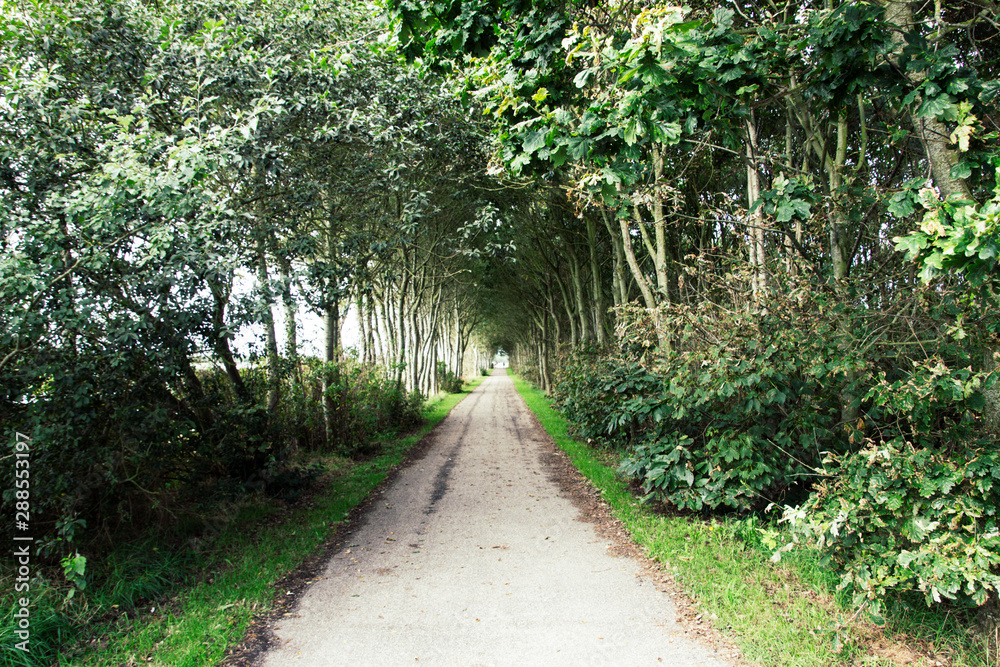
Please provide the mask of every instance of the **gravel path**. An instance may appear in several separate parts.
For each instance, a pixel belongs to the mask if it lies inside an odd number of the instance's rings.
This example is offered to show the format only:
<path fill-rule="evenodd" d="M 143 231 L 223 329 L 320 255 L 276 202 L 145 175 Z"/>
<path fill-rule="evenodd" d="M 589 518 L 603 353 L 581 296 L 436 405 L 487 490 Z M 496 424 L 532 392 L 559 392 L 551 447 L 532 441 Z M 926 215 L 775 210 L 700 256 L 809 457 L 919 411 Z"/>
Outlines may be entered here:
<path fill-rule="evenodd" d="M 549 442 L 503 371 L 497 371 L 456 407 L 434 432 L 426 454 L 406 467 L 375 501 L 358 529 L 349 536 L 317 580 L 302 595 L 292 613 L 274 623 L 272 649 L 261 658 L 264 667 L 338 665 L 658 665 L 721 667 L 730 664 L 710 648 L 683 635 L 672 601 L 647 578 L 637 560 L 615 555 L 609 540 L 602 539 L 556 482 Z"/>

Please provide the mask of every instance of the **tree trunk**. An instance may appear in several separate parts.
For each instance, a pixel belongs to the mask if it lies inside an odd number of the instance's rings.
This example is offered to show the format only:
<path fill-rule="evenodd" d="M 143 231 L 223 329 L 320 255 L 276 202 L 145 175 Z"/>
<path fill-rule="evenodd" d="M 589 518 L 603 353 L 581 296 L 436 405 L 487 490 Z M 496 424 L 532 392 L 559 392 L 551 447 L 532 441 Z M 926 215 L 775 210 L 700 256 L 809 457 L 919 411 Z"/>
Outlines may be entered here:
<path fill-rule="evenodd" d="M 248 404 L 252 402 L 251 396 L 242 378 L 229 345 L 230 334 L 226 329 L 226 312 L 231 294 L 232 284 L 232 275 L 228 275 L 227 282 L 212 282 L 209 285 L 214 298 L 213 322 L 214 351 L 222 363 L 237 398 L 242 404 Z"/>
<path fill-rule="evenodd" d="M 557 351 L 561 342 L 561 329 L 557 312 L 555 307 L 554 300 L 551 289 L 551 284 L 547 281 L 545 288 L 545 294 L 548 307 L 548 315 L 552 318 L 554 329 L 553 339 L 555 343 Z"/>
<path fill-rule="evenodd" d="M 624 250 L 628 265 L 632 273 L 634 281 L 639 288 L 656 331 L 658 342 L 661 349 L 669 350 L 669 338 L 666 332 L 662 329 L 659 312 L 658 305 L 653 295 L 649 281 L 642 272 L 635 255 L 627 220 L 623 217 L 619 220 Z"/>
<path fill-rule="evenodd" d="M 834 157 L 832 164 L 828 164 L 830 192 L 834 202 L 830 225 L 830 251 L 832 266 L 832 272 L 835 283 L 840 284 L 847 276 L 849 269 L 849 258 L 847 257 L 845 232 L 846 228 L 846 215 L 843 202 L 845 196 L 842 190 L 844 183 L 843 173 L 846 163 L 848 125 L 846 113 L 842 112 L 838 118 L 836 139 L 837 143 Z"/>
<path fill-rule="evenodd" d="M 340 285 L 327 285 L 327 302 L 324 314 L 325 333 L 324 348 L 323 399 L 323 413 L 328 449 L 341 443 L 342 427 L 339 411 L 341 407 L 339 358 L 341 345 L 340 336 Z M 338 258 L 337 234 L 338 230 L 336 217 L 330 212 L 327 231 L 327 260 L 334 263 Z"/>
<path fill-rule="evenodd" d="M 573 312 L 571 299 L 567 289 L 560 275 L 555 273 L 556 282 L 562 298 L 563 307 L 567 314 L 570 326 L 571 334 L 570 346 L 574 348 L 578 346 L 579 340 L 577 321 Z"/>
<path fill-rule="evenodd" d="M 580 333 L 580 344 L 585 345 L 590 343 L 592 339 L 592 334 L 590 326 L 590 312 L 585 303 L 584 286 L 584 282 L 582 274 L 582 268 L 574 251 L 571 247 L 568 253 L 570 267 L 570 275 L 573 287 L 573 293 L 575 298 L 576 312 L 579 319 Z"/>
<path fill-rule="evenodd" d="M 761 196 L 760 176 L 757 161 L 757 131 L 752 112 L 746 123 L 747 143 L 746 150 L 747 192 L 748 210 L 752 210 L 748 217 L 749 255 L 750 259 L 752 295 L 754 308 L 760 308 L 767 290 L 766 259 L 764 241 L 764 224 L 763 207 L 754 208 Z"/>
<path fill-rule="evenodd" d="M 624 271 L 626 263 L 620 235 L 616 232 L 606 211 L 602 209 L 602 217 L 612 242 L 614 251 L 613 278 L 613 294 L 615 307 L 629 303 L 629 297 L 627 284 Z"/>
<path fill-rule="evenodd" d="M 666 253 L 665 215 L 662 200 L 659 196 L 655 196 L 652 209 L 654 221 L 655 249 L 654 261 L 658 288 L 665 302 L 670 302 L 669 285 L 667 272 Z M 654 143 L 652 150 L 654 173 L 654 186 L 658 184 L 663 175 L 663 158 L 659 149 Z"/>
<path fill-rule="evenodd" d="M 592 297 L 594 326 L 598 345 L 602 347 L 607 344 L 607 334 L 605 326 L 605 309 L 600 267 L 598 255 L 596 223 L 592 215 L 586 215 L 586 221 L 588 244 L 590 255 L 590 266 L 592 282 Z"/>
<path fill-rule="evenodd" d="M 276 411 L 280 400 L 281 385 L 280 370 L 280 363 L 270 289 L 270 284 L 265 243 L 262 234 L 258 234 L 257 249 L 258 278 L 262 295 L 261 310 L 265 332 L 267 364 L 267 380 L 268 390 L 267 409 L 268 413 L 273 415 Z"/>
<path fill-rule="evenodd" d="M 340 370 L 339 366 L 340 330 L 339 298 L 334 295 L 324 314 L 325 333 L 324 342 L 324 360 L 326 364 L 323 375 L 323 411 L 324 423 L 327 440 L 327 446 L 331 448 L 340 443 L 341 425 L 338 413 L 341 401 L 340 392 Z"/>
<path fill-rule="evenodd" d="M 635 255 L 628 223 L 625 218 L 620 218 L 620 224 L 621 234 L 625 256 L 635 282 L 639 288 L 644 300 L 646 306 L 650 311 L 655 310 L 658 304 L 654 297 L 649 280 L 643 273 L 639 265 Z M 640 225 L 642 221 L 638 221 Z"/>
<path fill-rule="evenodd" d="M 292 293 L 291 265 L 287 259 L 279 255 L 276 259 L 279 269 L 279 275 L 281 283 L 281 295 L 284 312 L 284 319 L 286 339 L 285 354 L 293 374 L 293 381 L 301 387 L 303 382 L 298 352 L 297 335 L 297 304 Z"/>
<path fill-rule="evenodd" d="M 365 303 L 363 295 L 359 288 L 355 296 L 355 306 L 357 310 L 361 345 L 361 362 L 363 366 L 367 366 L 369 362 L 370 349 L 371 345 L 369 338 L 369 323 L 366 319 Z"/>
<path fill-rule="evenodd" d="M 951 177 L 951 170 L 960 160 L 960 153 L 951 147 L 950 134 L 944 124 L 935 118 L 919 117 L 911 113 L 912 122 L 917 136 L 923 145 L 931 170 L 934 182 L 945 199 L 954 198 L 974 200 L 966 179 Z M 896 28 L 892 33 L 892 40 L 897 47 L 902 47 L 905 42 L 905 34 L 910 32 L 915 23 L 912 9 L 909 3 L 892 0 L 885 0 L 885 21 Z M 925 73 L 917 71 L 907 71 L 905 75 L 914 87 L 919 86 L 926 77 Z M 923 101 L 921 96 L 917 96 L 912 103 L 912 109 L 919 108 Z"/>

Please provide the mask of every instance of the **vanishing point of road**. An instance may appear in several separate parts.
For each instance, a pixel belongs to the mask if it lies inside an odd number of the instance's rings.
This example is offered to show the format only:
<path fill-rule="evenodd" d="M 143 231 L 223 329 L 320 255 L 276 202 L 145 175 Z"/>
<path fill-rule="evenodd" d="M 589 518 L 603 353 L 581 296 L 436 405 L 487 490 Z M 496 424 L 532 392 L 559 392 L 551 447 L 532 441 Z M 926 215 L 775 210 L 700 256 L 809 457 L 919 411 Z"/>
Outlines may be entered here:
<path fill-rule="evenodd" d="M 727 667 L 732 664 L 708 646 L 685 636 L 670 598 L 643 575 L 643 566 L 631 557 L 616 556 L 551 476 L 553 452 L 549 441 L 502 370 L 494 372 L 435 428 L 425 454 L 407 465 L 373 503 L 355 531 L 347 536 L 318 578 L 304 592 L 290 614 L 274 622 L 271 649 L 261 658 L 263 667 L 435 665 L 665 665 Z"/>

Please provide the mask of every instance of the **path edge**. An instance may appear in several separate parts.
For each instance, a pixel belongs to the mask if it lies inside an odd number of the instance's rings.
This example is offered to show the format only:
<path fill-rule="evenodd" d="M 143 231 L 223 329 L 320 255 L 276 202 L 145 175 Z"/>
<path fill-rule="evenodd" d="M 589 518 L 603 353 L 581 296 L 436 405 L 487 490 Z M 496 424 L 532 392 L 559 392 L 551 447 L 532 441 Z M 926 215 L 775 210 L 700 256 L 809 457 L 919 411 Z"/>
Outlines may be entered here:
<path fill-rule="evenodd" d="M 481 380 L 440 418 L 405 454 L 402 460 L 388 469 L 384 478 L 369 491 L 366 497 L 349 511 L 347 518 L 336 523 L 327 536 L 310 555 L 275 584 L 273 604 L 269 609 L 255 614 L 245 632 L 241 641 L 227 648 L 224 659 L 216 664 L 220 667 L 260 667 L 267 652 L 275 645 L 276 639 L 272 627 L 277 620 L 292 612 L 308 587 L 325 569 L 330 560 L 340 551 L 343 545 L 363 524 L 377 499 L 398 477 L 406 469 L 426 456 L 436 443 L 438 431 L 449 415 L 475 393 L 483 385 Z M 400 434 L 401 439 L 420 432 L 420 428 L 408 434 Z"/>

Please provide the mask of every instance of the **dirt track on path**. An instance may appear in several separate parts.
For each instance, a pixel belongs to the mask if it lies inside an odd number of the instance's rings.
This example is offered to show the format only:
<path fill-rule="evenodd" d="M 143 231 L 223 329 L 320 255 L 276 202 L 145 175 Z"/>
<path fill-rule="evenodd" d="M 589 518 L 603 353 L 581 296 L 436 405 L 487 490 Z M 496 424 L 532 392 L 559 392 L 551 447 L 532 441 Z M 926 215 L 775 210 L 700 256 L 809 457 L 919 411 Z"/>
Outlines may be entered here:
<path fill-rule="evenodd" d="M 290 612 L 271 623 L 271 649 L 256 662 L 265 667 L 337 665 L 666 665 L 720 667 L 733 664 L 707 644 L 693 641 L 676 621 L 677 611 L 640 561 L 623 554 L 619 544 L 598 532 L 568 490 L 574 473 L 526 408 L 506 374 L 488 378 L 433 431 L 423 455 L 410 463 L 373 501 L 356 529 L 348 534 L 316 581 L 306 588 Z"/>

